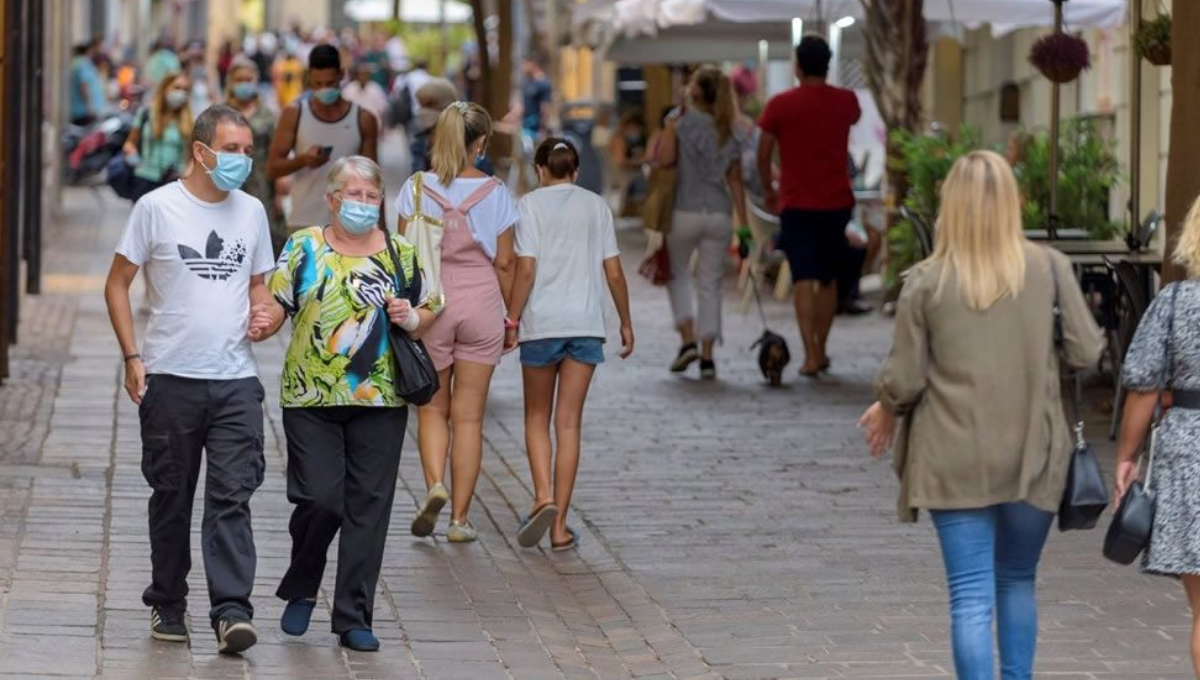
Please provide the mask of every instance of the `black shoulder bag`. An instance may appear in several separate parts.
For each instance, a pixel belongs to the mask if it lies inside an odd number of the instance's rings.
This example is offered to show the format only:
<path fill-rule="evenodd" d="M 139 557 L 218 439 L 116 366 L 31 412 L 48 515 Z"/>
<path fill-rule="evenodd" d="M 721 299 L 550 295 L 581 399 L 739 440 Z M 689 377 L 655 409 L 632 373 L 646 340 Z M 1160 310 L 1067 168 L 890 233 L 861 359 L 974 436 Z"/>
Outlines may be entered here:
<path fill-rule="evenodd" d="M 437 371 L 422 342 L 411 338 L 405 330 L 394 324 L 388 323 L 388 336 L 395 367 L 394 383 L 396 394 L 407 404 L 423 406 L 429 403 L 440 388 Z M 391 236 L 385 233 L 387 249 L 395 270 L 394 281 L 398 297 L 405 297 L 406 290 L 404 269 L 392 242 Z M 414 278 L 411 290 L 418 296 L 421 286 L 421 274 L 414 257 Z M 413 304 L 413 313 L 416 313 L 416 301 L 408 296 L 409 301 Z"/>
<path fill-rule="evenodd" d="M 1149 438 L 1147 467 L 1144 481 L 1134 481 L 1124 495 L 1106 535 L 1103 548 L 1104 556 L 1114 562 L 1125 565 L 1133 563 L 1149 546 L 1156 508 L 1157 492 L 1151 487 L 1158 426 L 1157 422 L 1152 424 Z M 1172 373 L 1173 357 L 1172 339 L 1177 291 L 1177 285 L 1171 292 L 1169 321 L 1163 347 L 1164 361 L 1164 373 L 1155 413 L 1160 422 L 1162 414 L 1162 392 L 1168 389 Z"/>
<path fill-rule="evenodd" d="M 1059 510 L 1058 523 L 1060 531 L 1093 529 L 1110 501 L 1107 485 L 1094 451 L 1084 438 L 1084 427 L 1082 403 L 1082 382 L 1077 370 L 1069 369 L 1072 386 L 1072 411 L 1076 441 L 1071 454 L 1067 480 Z M 1050 265 L 1054 286 L 1053 318 L 1055 345 L 1061 357 L 1065 341 L 1057 271 L 1052 257 Z"/>

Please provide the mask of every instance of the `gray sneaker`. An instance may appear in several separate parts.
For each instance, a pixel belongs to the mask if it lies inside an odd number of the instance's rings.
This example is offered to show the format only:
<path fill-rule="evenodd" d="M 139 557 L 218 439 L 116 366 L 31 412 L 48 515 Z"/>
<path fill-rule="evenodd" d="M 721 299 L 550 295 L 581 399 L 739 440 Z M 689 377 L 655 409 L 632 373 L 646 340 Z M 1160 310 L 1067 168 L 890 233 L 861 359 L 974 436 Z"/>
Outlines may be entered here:
<path fill-rule="evenodd" d="M 214 626 L 218 642 L 218 650 L 220 654 L 231 655 L 240 654 L 256 644 L 257 640 L 256 630 L 250 621 L 241 619 L 227 618 L 220 618 Z"/>
<path fill-rule="evenodd" d="M 443 484 L 439 482 L 432 487 L 429 491 L 412 523 L 411 532 L 415 537 L 427 537 L 433 534 L 439 514 L 449 500 L 449 493 Z"/>
<path fill-rule="evenodd" d="M 475 528 L 471 525 L 469 521 L 461 522 L 452 521 L 446 535 L 449 542 L 454 543 L 467 543 L 476 541 L 478 538 L 478 534 Z"/>
<path fill-rule="evenodd" d="M 155 606 L 151 612 L 151 637 L 157 640 L 173 642 L 188 642 L 189 635 L 184 616 L 184 610 L 176 608 L 163 606 Z"/>

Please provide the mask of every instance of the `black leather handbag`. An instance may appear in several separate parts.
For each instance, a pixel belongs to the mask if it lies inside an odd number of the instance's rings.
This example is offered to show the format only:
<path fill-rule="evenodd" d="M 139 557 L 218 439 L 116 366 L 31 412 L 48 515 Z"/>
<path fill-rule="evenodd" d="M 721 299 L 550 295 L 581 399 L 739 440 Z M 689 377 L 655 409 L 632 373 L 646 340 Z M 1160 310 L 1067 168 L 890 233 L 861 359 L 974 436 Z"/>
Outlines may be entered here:
<path fill-rule="evenodd" d="M 423 343 L 411 337 L 405 330 L 394 324 L 388 323 L 388 335 L 391 352 L 395 362 L 394 381 L 396 394 L 407 404 L 423 406 L 429 403 L 440 388 L 437 371 Z M 400 259 L 394 248 L 390 235 L 386 234 L 387 248 L 395 270 L 394 281 L 398 297 L 406 297 L 412 305 L 415 313 L 421 289 L 421 272 L 414 261 L 412 286 L 406 287 L 404 270 Z"/>
<path fill-rule="evenodd" d="M 1102 513 L 1111 502 L 1107 485 L 1094 451 L 1084 438 L 1084 424 L 1082 416 L 1082 387 L 1078 372 L 1071 370 L 1070 375 L 1072 382 L 1072 399 L 1076 441 L 1072 451 L 1066 484 L 1058 512 L 1058 524 L 1061 531 L 1092 529 L 1096 526 Z M 1054 283 L 1053 317 L 1055 346 L 1061 354 L 1064 343 L 1064 334 L 1057 272 L 1051 260 L 1051 272 Z"/>
<path fill-rule="evenodd" d="M 1157 496 L 1151 485 L 1156 432 L 1152 432 L 1146 476 L 1144 481 L 1135 481 L 1126 492 L 1107 532 L 1103 547 L 1103 554 L 1109 560 L 1124 565 L 1131 564 L 1148 548 L 1152 532 Z"/>
<path fill-rule="evenodd" d="M 1157 422 L 1150 431 L 1146 472 L 1144 481 L 1135 481 L 1126 492 L 1106 534 L 1102 553 L 1107 559 L 1123 565 L 1131 564 L 1149 547 L 1156 508 L 1157 495 L 1152 486 L 1152 478 L 1154 459 L 1157 447 Z M 1167 333 L 1164 338 L 1164 373 L 1156 413 L 1161 417 L 1162 392 L 1167 389 L 1173 372 L 1173 354 L 1171 343 L 1174 321 L 1176 296 L 1178 291 L 1178 287 L 1172 289 Z"/>

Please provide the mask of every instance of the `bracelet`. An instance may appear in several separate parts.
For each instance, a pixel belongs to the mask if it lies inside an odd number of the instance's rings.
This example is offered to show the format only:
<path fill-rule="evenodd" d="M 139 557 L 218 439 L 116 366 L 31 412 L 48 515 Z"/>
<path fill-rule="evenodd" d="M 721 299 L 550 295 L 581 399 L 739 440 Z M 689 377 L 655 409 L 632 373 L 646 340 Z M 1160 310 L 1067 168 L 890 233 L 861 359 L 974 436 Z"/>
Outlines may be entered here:
<path fill-rule="evenodd" d="M 132 353 L 134 354 L 125 355 L 123 360 L 127 363 L 133 360 L 137 359 L 141 359 L 141 353 Z"/>
<path fill-rule="evenodd" d="M 518 329 L 520 325 L 519 320 L 514 320 L 510 318 L 506 317 L 504 321 L 504 326 L 506 330 L 514 330 Z"/>

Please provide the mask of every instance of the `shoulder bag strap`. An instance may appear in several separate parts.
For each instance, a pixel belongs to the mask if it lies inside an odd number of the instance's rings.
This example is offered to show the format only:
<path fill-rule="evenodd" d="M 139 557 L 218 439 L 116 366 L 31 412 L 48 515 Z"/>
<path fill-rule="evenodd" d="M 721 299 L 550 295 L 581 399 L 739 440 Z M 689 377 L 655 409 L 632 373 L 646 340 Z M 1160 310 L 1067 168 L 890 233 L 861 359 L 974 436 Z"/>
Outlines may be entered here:
<path fill-rule="evenodd" d="M 424 172 L 417 172 L 413 177 L 413 183 L 412 187 L 413 197 L 413 209 L 416 214 L 422 214 L 422 197 L 424 193 Z"/>
<path fill-rule="evenodd" d="M 412 279 L 410 283 L 408 299 L 414 310 L 420 306 L 420 300 L 423 284 L 422 273 L 418 265 L 416 252 L 414 252 L 411 259 L 411 267 L 413 274 Z"/>
<path fill-rule="evenodd" d="M 385 231 L 386 246 L 394 268 L 393 281 L 396 287 L 395 295 L 403 298 L 405 290 L 405 276 L 402 264 L 392 241 L 392 236 Z"/>
<path fill-rule="evenodd" d="M 1164 337 L 1163 347 L 1164 363 L 1162 384 L 1158 394 L 1155 412 L 1155 420 L 1151 429 L 1148 459 L 1144 487 L 1151 488 L 1153 466 L 1156 449 L 1157 431 L 1163 417 L 1162 400 L 1162 395 L 1169 387 L 1173 372 L 1174 349 L 1172 340 L 1175 317 L 1176 303 L 1180 283 L 1176 283 L 1172 288 L 1167 326 L 1167 331 Z"/>

